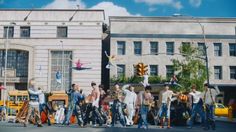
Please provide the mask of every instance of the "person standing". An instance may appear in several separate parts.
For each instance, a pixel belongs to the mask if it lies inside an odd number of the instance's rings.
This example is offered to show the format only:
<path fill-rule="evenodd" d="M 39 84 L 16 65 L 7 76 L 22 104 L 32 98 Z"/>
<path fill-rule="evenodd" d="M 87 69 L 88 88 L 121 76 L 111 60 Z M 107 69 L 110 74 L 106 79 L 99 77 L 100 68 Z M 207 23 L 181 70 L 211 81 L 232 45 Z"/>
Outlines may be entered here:
<path fill-rule="evenodd" d="M 142 124 L 146 125 L 142 128 L 147 129 L 148 129 L 147 116 L 148 111 L 153 99 L 150 92 L 151 92 L 151 88 L 152 90 L 151 86 L 146 86 L 145 89 L 145 91 L 140 91 L 137 97 L 137 103 L 138 101 L 137 105 L 139 106 L 140 112 L 139 110 L 140 118 L 138 122 L 138 128 L 140 128 L 144 125 Z"/>
<path fill-rule="evenodd" d="M 66 123 L 68 113 L 70 112 L 68 111 L 72 111 L 73 107 L 73 99 L 72 94 L 73 94 L 75 90 L 76 84 L 72 83 L 74 84 L 72 84 L 70 89 L 65 91 L 65 92 L 68 96 L 68 104 L 65 114 L 66 112 L 65 116 L 66 115 L 64 120 L 63 123 L 64 125 L 68 125 L 70 124 Z"/>
<path fill-rule="evenodd" d="M 103 122 L 101 115 L 98 109 L 99 107 L 100 92 L 98 87 L 97 86 L 95 82 L 92 82 L 91 85 L 93 89 L 91 93 L 92 99 L 92 122 L 94 127 L 96 126 L 96 122 L 97 120 L 99 121 L 99 125 L 102 126 Z"/>
<path fill-rule="evenodd" d="M 49 109 L 46 104 L 45 101 L 45 96 L 43 92 L 39 86 L 38 91 L 39 95 L 38 93 L 39 103 L 39 108 L 40 116 L 42 112 L 46 112 L 45 113 L 47 116 L 47 122 L 49 127 L 51 124 L 49 114 Z"/>
<path fill-rule="evenodd" d="M 135 105 L 137 97 L 136 93 L 134 91 L 134 87 L 133 87 L 129 85 L 124 85 L 122 88 L 123 92 L 125 96 L 124 101 L 123 101 L 126 105 L 128 112 L 128 118 L 127 118 L 128 120 L 126 121 L 126 125 L 133 125 L 133 120 L 132 120 L 135 113 Z"/>
<path fill-rule="evenodd" d="M 145 72 L 145 74 L 143 76 L 143 81 L 140 83 L 145 87 L 150 85 L 149 82 L 149 76 L 147 72 Z"/>
<path fill-rule="evenodd" d="M 217 95 L 221 93 L 220 92 L 217 85 L 215 88 L 216 89 L 212 89 L 208 88 L 208 84 L 204 84 L 204 89 L 205 89 L 202 95 L 204 106 L 204 107 L 206 114 L 205 121 L 206 126 L 205 128 L 206 130 L 210 129 L 210 126 L 214 131 L 216 127 L 214 117 L 214 110 L 216 98 Z"/>
<path fill-rule="evenodd" d="M 112 93 L 112 97 L 114 100 L 113 99 L 112 112 L 112 122 L 111 124 L 113 128 L 114 126 L 118 115 L 119 117 L 119 119 L 122 126 L 125 126 L 125 119 L 122 108 L 122 99 L 123 93 L 118 84 L 115 84 L 115 89 Z"/>
<path fill-rule="evenodd" d="M 191 116 L 188 120 L 187 122 L 188 128 L 192 128 L 193 124 L 193 122 L 197 113 L 201 116 L 202 121 L 202 125 L 204 123 L 205 119 L 204 113 L 202 105 L 203 105 L 201 97 L 202 95 L 202 93 L 196 90 L 196 86 L 194 83 L 192 86 L 192 91 L 189 93 L 191 101 L 190 104 L 192 104 L 191 112 Z"/>
<path fill-rule="evenodd" d="M 39 96 L 37 96 L 43 92 L 41 91 L 37 91 L 39 90 L 35 89 L 34 83 L 34 79 L 31 79 L 30 82 L 28 91 L 29 93 L 29 99 L 28 112 L 25 119 L 24 123 L 24 127 L 27 127 L 29 118 L 32 114 L 34 114 L 36 121 L 38 127 L 42 127 L 41 119 L 40 115 L 39 104 Z"/>
<path fill-rule="evenodd" d="M 66 122 L 64 122 L 68 125 L 69 125 L 69 121 L 71 116 L 72 116 L 72 113 L 74 113 L 77 119 L 78 125 L 82 127 L 83 127 L 83 123 L 81 110 L 79 106 L 79 102 L 84 99 L 83 95 L 80 93 L 80 89 L 78 85 L 74 85 L 74 90 L 72 94 L 71 95 L 71 100 L 72 98 L 71 104 L 66 117 Z"/>
<path fill-rule="evenodd" d="M 164 90 L 161 91 L 159 97 L 159 104 L 160 108 L 159 106 L 160 110 L 159 112 L 160 122 L 160 126 L 161 124 L 160 128 L 164 128 L 164 125 L 167 119 L 167 128 L 170 128 L 170 111 L 171 99 L 173 95 L 176 96 L 178 95 L 176 94 L 174 94 L 173 91 L 169 90 L 169 85 L 167 84 L 164 85 Z"/>

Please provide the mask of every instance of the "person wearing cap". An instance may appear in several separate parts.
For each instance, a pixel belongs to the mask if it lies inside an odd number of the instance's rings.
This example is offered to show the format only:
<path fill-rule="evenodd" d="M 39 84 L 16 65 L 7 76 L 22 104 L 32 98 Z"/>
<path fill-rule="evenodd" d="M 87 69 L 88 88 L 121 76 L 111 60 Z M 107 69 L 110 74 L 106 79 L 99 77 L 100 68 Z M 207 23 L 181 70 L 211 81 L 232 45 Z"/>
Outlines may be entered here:
<path fill-rule="evenodd" d="M 138 128 L 142 128 L 143 127 L 144 129 L 148 129 L 147 116 L 147 114 L 149 110 L 149 108 L 153 100 L 151 93 L 150 94 L 152 87 L 150 86 L 146 86 L 145 89 L 145 91 L 140 91 L 137 97 L 137 104 L 139 108 L 140 119 L 139 120 L 138 124 Z M 144 123 L 144 127 L 143 125 Z"/>
<path fill-rule="evenodd" d="M 126 125 L 133 125 L 133 119 L 132 121 L 135 111 L 135 105 L 137 97 L 136 93 L 134 91 L 134 87 L 133 87 L 130 85 L 124 85 L 122 88 L 123 92 L 125 96 L 124 101 L 123 101 L 126 105 L 128 113 L 128 117 L 126 123 Z"/>
<path fill-rule="evenodd" d="M 191 103 L 190 101 L 190 104 L 192 104 L 191 112 L 191 116 L 188 120 L 187 122 L 188 128 L 192 128 L 193 124 L 193 122 L 197 113 L 201 116 L 202 122 L 203 124 L 205 120 L 205 118 L 204 113 L 202 105 L 203 105 L 202 100 L 201 98 L 202 94 L 201 92 L 196 90 L 196 86 L 194 83 L 192 86 L 192 90 L 189 94 Z"/>
<path fill-rule="evenodd" d="M 216 101 L 216 96 L 221 93 L 220 92 L 217 85 L 216 87 L 215 85 L 215 89 L 212 89 L 208 87 L 208 84 L 204 84 L 204 89 L 205 89 L 202 95 L 204 106 L 204 107 L 206 114 L 205 120 L 206 124 L 205 122 L 206 127 L 205 128 L 206 130 L 210 129 L 210 126 L 214 131 L 216 126 L 215 127 L 214 112 L 214 107 L 215 107 L 214 105 Z"/>

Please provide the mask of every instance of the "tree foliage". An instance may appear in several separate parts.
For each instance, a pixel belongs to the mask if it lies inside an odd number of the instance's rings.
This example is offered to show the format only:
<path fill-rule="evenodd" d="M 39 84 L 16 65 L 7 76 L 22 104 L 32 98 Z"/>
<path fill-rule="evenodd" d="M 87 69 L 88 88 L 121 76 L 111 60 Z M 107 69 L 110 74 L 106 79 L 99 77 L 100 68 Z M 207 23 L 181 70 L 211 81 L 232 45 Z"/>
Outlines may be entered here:
<path fill-rule="evenodd" d="M 194 84 L 197 86 L 198 90 L 202 91 L 203 89 L 203 84 L 207 78 L 204 56 L 199 56 L 199 50 L 195 47 L 194 47 L 187 43 L 188 44 L 184 44 L 179 48 L 181 55 L 182 53 L 183 58 L 179 59 L 174 59 L 172 60 L 175 72 L 178 79 L 178 82 L 182 87 L 179 89 L 184 91 L 188 91 L 191 89 L 191 85 Z"/>

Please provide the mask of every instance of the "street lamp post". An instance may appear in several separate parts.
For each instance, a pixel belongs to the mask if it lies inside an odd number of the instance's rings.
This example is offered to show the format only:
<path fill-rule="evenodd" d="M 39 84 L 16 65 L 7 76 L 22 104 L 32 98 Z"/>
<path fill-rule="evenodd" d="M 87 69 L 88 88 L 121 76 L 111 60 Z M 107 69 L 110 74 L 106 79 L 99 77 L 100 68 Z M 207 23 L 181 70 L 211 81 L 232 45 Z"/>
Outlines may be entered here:
<path fill-rule="evenodd" d="M 204 45 L 205 59 L 206 63 L 207 77 L 207 84 L 210 85 L 209 76 L 208 60 L 208 56 L 206 42 L 206 37 L 205 32 L 204 25 L 201 24 L 199 20 L 197 20 L 197 23 L 200 25 L 202 32 L 204 40 Z"/>
<path fill-rule="evenodd" d="M 60 41 L 62 48 L 62 69 L 61 73 L 62 71 L 61 76 L 62 81 L 60 82 L 62 82 L 61 89 L 62 90 L 63 90 L 64 84 L 64 52 L 63 41 L 62 40 Z"/>
<path fill-rule="evenodd" d="M 6 75 L 7 75 L 6 71 L 7 73 L 7 62 L 8 50 L 9 40 L 8 42 L 9 36 L 9 29 L 11 25 L 16 25 L 16 23 L 12 22 L 11 21 L 10 25 L 7 26 L 6 36 L 5 49 L 5 57 L 4 72 L 4 85 L 5 91 L 3 91 L 3 102 L 5 115 L 7 118 L 6 109 L 6 103 L 5 105 L 6 101 L 6 98 L 7 84 L 6 85 L 7 81 L 6 79 L 7 79 Z"/>

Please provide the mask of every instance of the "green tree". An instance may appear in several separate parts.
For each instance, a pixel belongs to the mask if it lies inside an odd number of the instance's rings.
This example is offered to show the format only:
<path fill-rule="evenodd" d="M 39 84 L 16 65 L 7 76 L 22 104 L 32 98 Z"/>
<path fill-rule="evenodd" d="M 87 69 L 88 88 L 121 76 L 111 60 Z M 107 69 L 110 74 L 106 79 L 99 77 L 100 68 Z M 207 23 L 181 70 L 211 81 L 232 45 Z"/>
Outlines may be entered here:
<path fill-rule="evenodd" d="M 179 59 L 174 59 L 172 60 L 174 68 L 177 74 L 178 82 L 182 87 L 179 89 L 184 91 L 188 91 L 191 89 L 191 85 L 195 83 L 198 89 L 198 90 L 202 91 L 203 89 L 203 84 L 207 78 L 207 76 L 204 58 L 206 57 L 202 56 L 199 56 L 200 52 L 199 52 L 198 48 L 192 46 L 188 43 L 184 43 L 179 49 L 181 54 L 182 54 L 183 58 Z"/>

